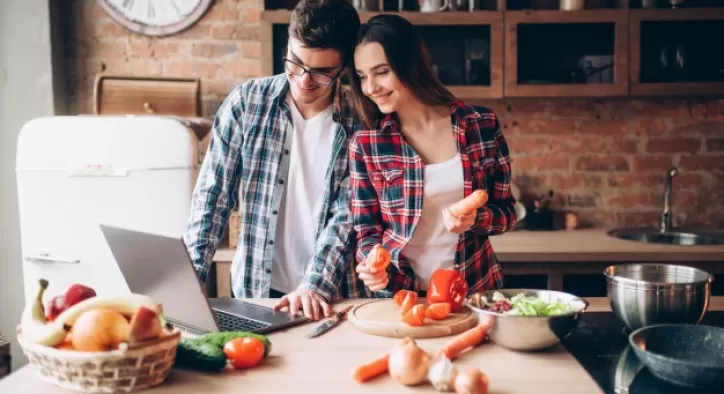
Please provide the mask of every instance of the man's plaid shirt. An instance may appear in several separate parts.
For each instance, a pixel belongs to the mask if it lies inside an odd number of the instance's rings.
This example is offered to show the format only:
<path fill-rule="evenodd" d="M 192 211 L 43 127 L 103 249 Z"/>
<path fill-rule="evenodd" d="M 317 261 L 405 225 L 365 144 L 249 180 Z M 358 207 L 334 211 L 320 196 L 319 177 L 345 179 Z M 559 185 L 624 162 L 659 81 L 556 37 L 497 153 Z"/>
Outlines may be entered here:
<path fill-rule="evenodd" d="M 194 190 L 188 229 L 184 238 L 192 260 L 201 279 L 205 281 L 211 261 L 220 241 L 231 211 L 240 197 L 241 226 L 239 240 L 231 270 L 233 295 L 240 298 L 269 297 L 275 249 L 274 240 L 285 179 L 289 171 L 290 136 L 293 125 L 285 100 L 288 90 L 288 81 L 285 74 L 251 80 L 236 87 L 223 102 L 214 119 L 210 144 Z M 316 249 L 303 278 L 304 286 L 316 291 L 330 301 L 346 297 L 363 297 L 369 294 L 354 272 L 354 251 L 355 241 L 348 208 L 348 148 L 350 137 L 362 127 L 343 94 L 335 105 L 334 119 L 338 126 L 333 145 L 333 152 L 326 176 L 326 189 L 320 216 L 316 228 L 308 229 L 315 232 Z"/>

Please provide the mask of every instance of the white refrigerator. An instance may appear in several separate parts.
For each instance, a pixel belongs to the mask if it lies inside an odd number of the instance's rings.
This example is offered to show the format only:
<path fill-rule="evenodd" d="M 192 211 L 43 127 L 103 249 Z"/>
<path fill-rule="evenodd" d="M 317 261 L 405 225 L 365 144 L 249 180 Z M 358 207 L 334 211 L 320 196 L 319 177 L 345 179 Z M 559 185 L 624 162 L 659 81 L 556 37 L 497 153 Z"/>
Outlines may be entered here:
<path fill-rule="evenodd" d="M 130 292 L 99 227 L 100 223 L 157 233 L 181 236 L 186 226 L 190 205 L 190 197 L 197 178 L 200 156 L 198 139 L 191 129 L 173 117 L 151 116 L 136 116 L 80 115 L 37 118 L 25 124 L 19 135 L 16 167 L 22 254 L 22 261 L 26 302 L 32 300 L 37 292 L 38 278 L 49 279 L 48 297 L 59 292 L 72 283 L 82 283 L 94 288 L 98 294 L 121 294 Z"/>

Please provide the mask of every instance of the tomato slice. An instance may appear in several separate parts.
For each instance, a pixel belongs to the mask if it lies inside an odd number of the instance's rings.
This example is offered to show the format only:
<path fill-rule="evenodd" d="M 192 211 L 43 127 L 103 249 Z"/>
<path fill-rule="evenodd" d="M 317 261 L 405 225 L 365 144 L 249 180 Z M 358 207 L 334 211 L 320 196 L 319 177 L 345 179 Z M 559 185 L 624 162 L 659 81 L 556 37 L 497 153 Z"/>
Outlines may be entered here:
<path fill-rule="evenodd" d="M 435 303 L 428 306 L 425 310 L 425 317 L 435 320 L 444 320 L 449 316 L 451 311 L 451 307 L 450 303 L 445 302 L 443 303 Z"/>
<path fill-rule="evenodd" d="M 416 305 L 418 300 L 418 296 L 417 293 L 413 292 L 408 292 L 410 293 L 407 293 L 401 305 L 401 315 L 404 315 L 403 316 L 409 311 Z"/>
<path fill-rule="evenodd" d="M 403 315 L 403 321 L 407 324 L 411 326 L 421 326 L 424 324 L 425 312 L 425 308 L 423 304 L 418 304 L 413 307 Z"/>
<path fill-rule="evenodd" d="M 403 289 L 394 294 L 393 298 L 397 305 L 402 305 L 403 302 L 408 293 L 415 293 L 414 291 Z"/>

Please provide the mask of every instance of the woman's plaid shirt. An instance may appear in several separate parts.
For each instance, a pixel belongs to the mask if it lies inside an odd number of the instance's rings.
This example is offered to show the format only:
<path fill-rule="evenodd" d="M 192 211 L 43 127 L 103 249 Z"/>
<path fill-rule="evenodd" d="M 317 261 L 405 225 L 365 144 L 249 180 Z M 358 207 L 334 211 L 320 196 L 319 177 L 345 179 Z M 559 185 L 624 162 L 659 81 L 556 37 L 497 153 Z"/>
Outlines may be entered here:
<path fill-rule="evenodd" d="M 412 236 L 422 214 L 424 163 L 411 146 L 406 143 L 394 116 L 389 115 L 381 122 L 379 130 L 365 130 L 355 134 L 350 147 L 350 167 L 351 213 L 357 235 L 357 263 L 362 263 L 373 246 L 381 242 L 391 253 L 390 280 L 386 293 L 393 293 L 401 289 L 420 290 L 412 268 L 401 252 Z M 489 192 L 489 202 L 478 210 L 475 226 L 459 236 L 454 267 L 466 278 L 471 292 L 502 287 L 503 275 L 488 237 L 504 233 L 515 226 L 517 218 L 514 208 L 515 200 L 511 193 L 511 168 L 508 148 L 496 115 L 486 108 L 470 106 L 462 102 L 456 102 L 450 106 L 452 124 L 463 166 L 464 176 L 464 192 L 467 197 L 473 190 L 482 188 Z"/>

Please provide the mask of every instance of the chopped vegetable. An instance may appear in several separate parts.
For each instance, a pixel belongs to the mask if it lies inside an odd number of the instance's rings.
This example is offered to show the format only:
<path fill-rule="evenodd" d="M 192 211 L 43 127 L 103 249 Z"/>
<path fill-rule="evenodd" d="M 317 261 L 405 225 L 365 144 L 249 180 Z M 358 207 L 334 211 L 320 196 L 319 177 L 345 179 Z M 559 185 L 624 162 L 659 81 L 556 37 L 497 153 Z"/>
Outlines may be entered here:
<path fill-rule="evenodd" d="M 418 299 L 418 297 L 417 293 L 413 292 L 408 292 L 410 293 L 407 293 L 401 305 L 401 316 L 405 316 L 417 303 Z"/>
<path fill-rule="evenodd" d="M 485 310 L 509 315 L 532 316 L 551 316 L 560 315 L 576 311 L 577 309 L 560 301 L 547 301 L 533 295 L 528 295 L 521 293 L 514 296 L 509 299 L 500 292 L 493 292 L 492 302 L 483 297 L 473 299 L 477 306 Z"/>
<path fill-rule="evenodd" d="M 425 312 L 425 307 L 421 304 L 417 304 L 408 311 L 402 318 L 405 323 L 411 326 L 421 326 L 424 324 Z"/>
<path fill-rule="evenodd" d="M 415 296 L 417 296 L 417 292 L 416 294 L 415 292 L 410 290 L 402 289 L 395 293 L 393 297 L 394 300 L 397 305 L 402 305 L 403 302 L 408 293 L 414 293 Z"/>
<path fill-rule="evenodd" d="M 446 303 L 435 303 L 428 306 L 425 310 L 425 317 L 435 320 L 444 320 L 449 316 L 451 311 L 451 307 L 449 303 L 445 302 Z"/>

